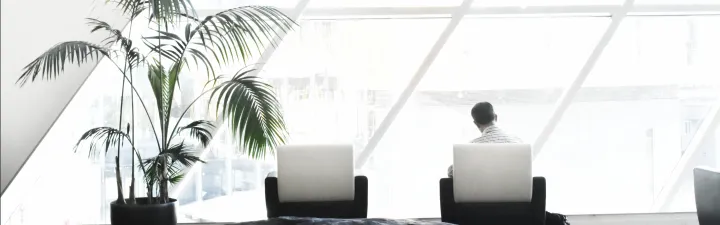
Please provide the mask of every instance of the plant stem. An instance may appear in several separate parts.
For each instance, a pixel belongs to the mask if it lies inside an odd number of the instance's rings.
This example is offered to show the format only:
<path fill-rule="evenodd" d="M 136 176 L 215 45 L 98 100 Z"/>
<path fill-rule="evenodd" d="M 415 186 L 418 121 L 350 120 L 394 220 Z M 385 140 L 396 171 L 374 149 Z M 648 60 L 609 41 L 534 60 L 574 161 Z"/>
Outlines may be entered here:
<path fill-rule="evenodd" d="M 167 168 L 166 158 L 163 158 L 160 163 L 160 174 L 159 195 L 161 203 L 168 203 L 168 188 L 166 176 L 167 172 Z M 167 131 L 167 126 L 163 124 L 163 117 L 164 119 L 163 113 L 170 113 L 168 112 L 162 112 L 162 110 L 159 110 L 159 118 L 161 125 L 162 149 L 159 149 L 160 153 L 166 150 L 168 146 Z M 159 54 L 159 58 L 158 62 L 160 63 L 160 68 L 163 69 L 162 62 L 162 54 Z M 158 18 L 158 36 L 161 29 L 161 24 Z M 158 46 L 161 46 L 161 39 L 158 39 Z M 162 104 L 164 103 L 158 102 L 156 104 Z M 171 104 L 172 100 L 167 104 Z M 165 108 L 164 106 L 157 108 Z M 172 109 L 168 106 L 168 110 Z"/>
<path fill-rule="evenodd" d="M 119 158 L 117 155 L 115 158 L 115 164 L 116 180 L 118 188 L 118 198 L 116 202 L 118 204 L 125 204 L 125 201 L 122 189 L 122 183 L 120 173 L 120 167 Z"/>
<path fill-rule="evenodd" d="M 129 193 L 129 198 L 130 204 L 136 204 L 135 188 L 135 157 L 131 157 L 131 181 Z M 135 128 L 134 105 L 134 96 L 131 91 L 131 123 L 132 128 L 131 139 L 134 144 L 135 141 L 134 128 Z M 131 38 L 134 17 L 133 19 L 131 15 L 129 25 L 128 38 L 132 39 Z M 130 67 L 129 71 L 130 75 L 130 80 L 131 86 L 133 81 L 132 64 L 131 62 L 129 66 Z M 133 7 L 132 15 L 135 15 L 136 11 L 135 12 L 137 6 Z M 126 63 L 131 52 L 126 52 Z M 130 154 L 136 155 L 134 149 Z"/>
<path fill-rule="evenodd" d="M 167 173 L 167 167 L 169 166 L 167 162 L 167 158 L 163 158 L 161 162 L 161 168 L 162 166 L 161 175 L 160 191 L 161 191 L 160 195 L 163 203 L 165 203 L 169 202 L 168 184 Z"/>
<path fill-rule="evenodd" d="M 129 196 L 131 205 L 136 203 L 135 190 L 135 157 L 131 157 L 132 161 L 131 162 L 131 175 L 130 196 Z M 134 111 L 134 95 L 131 94 L 131 112 L 132 134 L 131 138 L 133 142 L 135 141 L 134 128 L 135 128 Z M 131 73 L 131 83 L 132 81 L 132 71 Z M 131 154 L 136 154 L 134 150 Z"/>
<path fill-rule="evenodd" d="M 129 192 L 129 203 L 132 204 L 136 204 L 135 187 L 135 157 L 131 157 L 131 182 Z M 134 117 L 134 94 L 133 96 L 131 92 L 131 111 L 132 121 L 131 119 L 132 127 L 132 134 L 131 139 L 133 143 L 135 142 L 134 133 L 135 122 Z M 130 76 L 131 80 L 130 82 L 132 82 L 132 72 L 130 72 Z M 134 150 L 130 153 L 134 155 L 136 154 Z"/>
<path fill-rule="evenodd" d="M 153 202 L 153 185 L 149 182 L 147 185 L 147 190 L 148 204 L 152 204 Z"/>
<path fill-rule="evenodd" d="M 117 203 L 120 204 L 125 204 L 125 200 L 124 198 L 123 191 L 122 178 L 120 168 L 120 160 L 119 160 L 121 153 L 121 144 L 118 144 L 117 153 L 115 163 L 116 169 L 116 178 L 118 193 L 118 198 Z M 119 124 L 118 129 L 122 131 L 122 127 L 123 107 L 125 82 L 124 78 L 122 81 L 120 100 L 120 107 Z M 119 142 L 123 142 L 121 141 L 119 136 L 118 141 Z"/>
<path fill-rule="evenodd" d="M 135 204 L 136 202 L 135 194 L 134 189 L 135 180 L 134 176 L 135 172 L 134 164 L 135 158 L 132 156 L 136 156 L 135 155 L 134 151 L 135 147 L 133 143 L 134 142 L 133 140 L 129 140 L 131 144 L 131 158 L 132 162 L 131 167 L 131 179 L 129 187 L 129 198 L 127 203 L 130 204 Z M 120 155 L 120 146 L 122 145 L 118 145 L 118 158 Z M 125 132 L 129 132 L 130 127 L 129 123 Z M 121 118 L 121 122 L 120 122 L 122 125 L 122 108 L 124 107 L 121 107 L 121 114 L 120 112 Z M 123 79 L 123 90 L 124 90 L 125 82 Z M 121 106 L 123 101 L 123 97 L 121 97 Z M 122 131 L 122 126 L 120 126 L 120 130 Z M 120 177 L 120 174 L 118 174 L 118 177 Z M 131 95 L 132 97 L 132 93 L 131 91 Z"/>
<path fill-rule="evenodd" d="M 152 117 L 151 117 L 146 105 L 144 103 L 139 93 L 132 83 L 130 83 L 130 87 L 133 92 L 138 96 L 138 99 L 147 117 L 154 136 L 157 144 L 158 149 L 161 149 L 159 137 L 157 137 L 157 132 L 155 127 L 153 123 L 152 122 Z M 111 62 L 120 70 L 118 71 L 122 71 L 122 70 L 117 63 L 112 60 L 108 60 Z M 123 77 L 126 81 L 130 81 L 130 79 L 124 74 L 123 73 Z"/>

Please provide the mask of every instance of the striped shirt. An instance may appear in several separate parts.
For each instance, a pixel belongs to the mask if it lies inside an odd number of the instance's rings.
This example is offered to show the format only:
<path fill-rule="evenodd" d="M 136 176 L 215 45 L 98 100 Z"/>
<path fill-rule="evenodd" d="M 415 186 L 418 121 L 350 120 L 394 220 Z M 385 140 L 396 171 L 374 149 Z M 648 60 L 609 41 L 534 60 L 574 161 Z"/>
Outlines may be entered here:
<path fill-rule="evenodd" d="M 505 132 L 495 125 L 491 125 L 483 130 L 482 136 L 472 140 L 471 143 L 522 143 L 522 140 L 516 136 L 509 134 Z M 453 166 L 451 165 L 448 169 L 448 177 L 453 177 Z"/>

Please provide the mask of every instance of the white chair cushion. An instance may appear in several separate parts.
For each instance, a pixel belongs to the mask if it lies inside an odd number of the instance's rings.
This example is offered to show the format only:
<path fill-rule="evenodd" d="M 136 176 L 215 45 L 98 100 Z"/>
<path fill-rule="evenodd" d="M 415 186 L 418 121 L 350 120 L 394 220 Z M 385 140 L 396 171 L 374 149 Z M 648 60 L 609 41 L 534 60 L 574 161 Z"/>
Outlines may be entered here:
<path fill-rule="evenodd" d="M 530 202 L 532 197 L 532 154 L 530 145 L 526 144 L 455 144 L 454 149 L 454 170 L 453 175 L 454 197 L 456 202 Z"/>
<path fill-rule="evenodd" d="M 352 145 L 289 145 L 279 147 L 277 156 L 278 164 L 278 191 L 280 202 L 304 202 L 354 200 L 354 171 L 353 149 Z"/>

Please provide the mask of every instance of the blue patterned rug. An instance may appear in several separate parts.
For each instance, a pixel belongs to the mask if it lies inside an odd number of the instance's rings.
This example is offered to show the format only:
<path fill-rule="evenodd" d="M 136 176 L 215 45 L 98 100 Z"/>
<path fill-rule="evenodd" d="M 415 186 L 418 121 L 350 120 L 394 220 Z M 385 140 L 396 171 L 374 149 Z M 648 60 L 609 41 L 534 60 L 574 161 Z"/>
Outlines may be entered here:
<path fill-rule="evenodd" d="M 409 219 L 330 219 L 308 218 L 301 218 L 286 217 L 282 218 L 277 218 L 261 221 L 238 223 L 232 225 L 366 225 L 364 224 L 371 225 L 450 225 L 450 224 L 437 221 L 407 220 Z"/>

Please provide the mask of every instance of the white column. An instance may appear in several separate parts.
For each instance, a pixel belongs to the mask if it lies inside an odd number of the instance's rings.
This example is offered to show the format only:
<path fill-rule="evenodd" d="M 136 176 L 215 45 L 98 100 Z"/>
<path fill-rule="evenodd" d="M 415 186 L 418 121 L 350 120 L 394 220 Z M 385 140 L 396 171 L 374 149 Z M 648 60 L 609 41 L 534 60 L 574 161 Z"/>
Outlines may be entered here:
<path fill-rule="evenodd" d="M 541 132 L 536 139 L 533 145 L 533 158 L 536 158 L 561 119 L 564 113 L 569 107 L 575 96 L 601 56 L 604 50 L 611 40 L 628 11 L 632 9 L 634 0 L 626 0 L 622 8 L 612 14 L 612 21 L 577 76 L 575 78 L 558 101 L 553 113 Z"/>
<path fill-rule="evenodd" d="M 401 94 L 399 98 L 392 107 L 371 138 L 363 151 L 359 155 L 355 164 L 356 169 L 362 168 L 372 154 L 378 144 L 406 103 L 434 61 L 455 29 L 471 7 L 473 0 L 464 0 L 460 6 L 453 12 L 451 20 L 421 64 L 407 86 Z"/>
<path fill-rule="evenodd" d="M 202 169 L 203 165 L 202 164 L 198 164 L 194 166 L 195 170 L 196 171 L 190 172 L 188 172 L 194 180 L 195 186 L 195 194 L 194 192 L 196 202 L 202 202 L 203 200 L 203 180 Z M 192 177 L 193 173 L 196 176 Z M 181 192 L 177 192 L 176 195 L 180 193 Z"/>
<path fill-rule="evenodd" d="M 234 173 L 232 164 L 234 156 L 235 150 L 234 148 L 224 148 L 225 154 L 224 163 L 223 184 L 225 195 L 231 195 L 233 191 L 234 187 Z"/>

